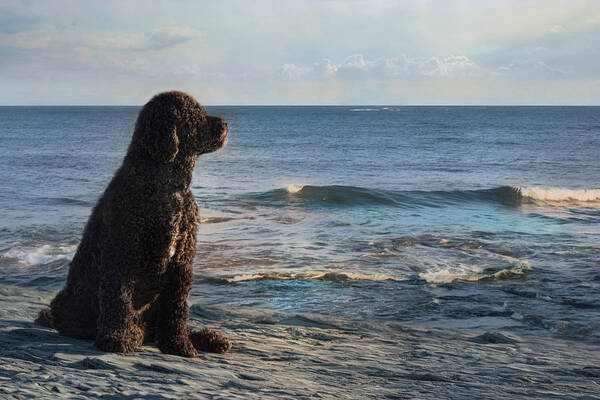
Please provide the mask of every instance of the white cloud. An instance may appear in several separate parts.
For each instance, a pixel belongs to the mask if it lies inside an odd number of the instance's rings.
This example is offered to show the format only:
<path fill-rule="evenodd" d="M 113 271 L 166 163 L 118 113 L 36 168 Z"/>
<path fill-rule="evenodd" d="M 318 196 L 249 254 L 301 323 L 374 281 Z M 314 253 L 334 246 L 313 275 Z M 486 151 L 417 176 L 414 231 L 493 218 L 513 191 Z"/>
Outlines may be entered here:
<path fill-rule="evenodd" d="M 165 48 L 190 41 L 201 37 L 201 31 L 187 27 L 166 27 L 168 28 L 156 29 L 144 35 L 144 40 L 138 44 L 140 50 L 152 50 Z"/>
<path fill-rule="evenodd" d="M 554 33 L 563 33 L 567 31 L 567 30 L 564 26 L 560 25 L 554 25 L 548 29 L 549 32 Z"/>
<path fill-rule="evenodd" d="M 372 60 L 366 58 L 360 54 L 355 54 L 348 57 L 341 63 L 334 63 L 328 58 L 310 65 L 284 64 L 280 69 L 281 76 L 286 79 L 298 79 L 302 78 L 315 79 L 337 78 L 342 79 L 378 78 L 382 79 L 397 78 L 407 76 L 440 77 L 448 77 L 480 74 L 482 70 L 473 60 L 466 56 L 430 57 L 409 57 L 405 55 L 393 57 L 383 57 Z"/>
<path fill-rule="evenodd" d="M 334 63 L 329 59 L 325 59 L 321 62 L 317 63 L 313 65 L 313 67 L 316 71 L 316 72 L 325 77 L 330 77 L 336 75 L 340 67 L 339 65 Z"/>
<path fill-rule="evenodd" d="M 152 30 L 144 33 L 130 34 L 100 34 L 80 36 L 68 30 L 49 29 L 41 31 L 25 32 L 14 34 L 0 34 L 0 47 L 11 47 L 25 50 L 32 49 L 52 48 L 56 49 L 63 48 L 67 49 L 72 47 L 94 49 L 135 51 L 158 50 L 184 43 L 201 37 L 201 31 L 187 27 L 167 27 Z"/>
<path fill-rule="evenodd" d="M 435 57 L 421 58 L 405 58 L 405 68 L 412 73 L 418 75 L 441 77 L 447 77 L 463 75 L 472 75 L 480 73 L 481 71 L 480 67 L 472 60 L 468 57 L 463 55 L 461 56 Z"/>
<path fill-rule="evenodd" d="M 176 68 L 170 66 L 168 72 L 172 75 L 188 75 L 184 67 L 188 60 L 183 57 L 165 57 L 165 51 L 186 52 L 179 47 L 192 46 L 202 36 L 200 31 L 189 27 L 179 26 L 153 29 L 143 33 L 118 34 L 114 33 L 89 33 L 85 35 L 78 34 L 71 27 L 61 28 L 56 27 L 13 33 L 0 33 L 0 58 L 4 58 L 5 62 L 0 68 L 3 75 L 16 77 L 27 76 L 53 76 L 53 80 L 60 76 L 67 76 L 74 71 L 84 74 L 89 73 L 97 76 L 100 72 L 105 76 L 113 77 L 115 73 L 123 73 L 138 77 L 143 76 L 152 77 L 167 70 L 164 63 L 177 59 Z M 193 50 L 186 54 L 195 54 Z"/>
<path fill-rule="evenodd" d="M 306 66 L 300 66 L 293 64 L 284 64 L 281 68 L 280 72 L 282 77 L 285 79 L 294 80 L 302 78 L 309 74 L 311 72 L 311 68 Z"/>
<path fill-rule="evenodd" d="M 549 74 L 559 76 L 568 74 L 567 71 L 554 67 L 541 60 L 519 60 L 514 62 L 500 66 L 498 70 L 503 73 L 508 73 L 520 75 L 529 75 L 536 74 L 538 77 L 542 74 L 547 75 Z"/>

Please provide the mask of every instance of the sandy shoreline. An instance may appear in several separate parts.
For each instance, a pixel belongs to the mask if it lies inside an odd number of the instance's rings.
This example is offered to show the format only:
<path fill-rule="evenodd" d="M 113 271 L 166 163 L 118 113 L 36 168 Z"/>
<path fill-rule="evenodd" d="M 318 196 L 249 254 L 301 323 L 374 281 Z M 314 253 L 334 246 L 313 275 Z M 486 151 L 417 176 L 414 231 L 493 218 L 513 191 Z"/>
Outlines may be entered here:
<path fill-rule="evenodd" d="M 549 338 L 524 337 L 505 332 L 457 331 L 334 319 L 317 316 L 237 309 L 204 308 L 192 305 L 191 325 L 198 327 L 205 325 L 215 326 L 229 334 L 234 343 L 233 353 L 225 355 L 202 354 L 193 360 L 161 354 L 155 347 L 146 346 L 129 357 L 97 351 L 92 342 L 61 337 L 54 331 L 36 326 L 31 322 L 39 309 L 51 299 L 52 293 L 40 293 L 28 288 L 0 285 L 0 397 L 9 399 L 48 398 L 90 399 L 100 397 L 105 399 L 264 398 L 533 398 L 600 398 L 600 346 Z"/>

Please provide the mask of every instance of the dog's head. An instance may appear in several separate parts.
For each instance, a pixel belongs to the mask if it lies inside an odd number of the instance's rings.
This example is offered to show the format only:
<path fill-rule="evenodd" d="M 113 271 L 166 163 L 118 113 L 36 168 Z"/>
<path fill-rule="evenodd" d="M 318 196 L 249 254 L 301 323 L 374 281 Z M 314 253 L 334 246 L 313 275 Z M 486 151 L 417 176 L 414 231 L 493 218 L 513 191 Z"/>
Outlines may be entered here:
<path fill-rule="evenodd" d="M 188 157 L 216 151 L 225 145 L 228 130 L 225 121 L 216 117 L 207 116 L 203 107 L 192 97 L 185 93 L 176 91 L 157 94 L 143 107 L 138 117 L 130 149 L 143 156 L 149 156 L 155 161 L 163 163 L 173 162 L 178 157 Z"/>

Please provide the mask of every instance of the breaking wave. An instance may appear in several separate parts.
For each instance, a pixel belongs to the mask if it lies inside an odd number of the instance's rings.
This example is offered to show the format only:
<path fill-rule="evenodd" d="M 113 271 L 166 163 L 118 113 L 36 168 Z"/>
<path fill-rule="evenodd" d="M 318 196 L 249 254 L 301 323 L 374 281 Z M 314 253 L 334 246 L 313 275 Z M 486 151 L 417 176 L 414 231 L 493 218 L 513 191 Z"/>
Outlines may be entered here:
<path fill-rule="evenodd" d="M 489 280 L 500 280 L 513 278 L 528 273 L 532 268 L 528 262 L 509 257 L 503 257 L 503 260 L 494 260 L 497 262 L 485 262 L 481 259 L 479 263 L 455 263 L 451 264 L 444 262 L 437 263 L 433 265 L 422 265 L 423 272 L 416 273 L 400 269 L 395 272 L 390 270 L 379 272 L 364 270 L 360 271 L 352 270 L 325 270 L 283 271 L 279 270 L 265 271 L 259 271 L 252 273 L 233 273 L 229 275 L 197 276 L 196 281 L 221 284 L 268 280 L 280 281 L 285 280 L 345 282 L 392 282 L 423 281 L 430 283 L 439 284 L 457 282 L 477 282 Z"/>
<path fill-rule="evenodd" d="M 410 280 L 407 278 L 396 277 L 385 274 L 373 274 L 345 271 L 324 271 L 302 272 L 292 273 L 294 272 L 277 272 L 268 272 L 248 274 L 242 274 L 230 276 L 206 277 L 200 276 L 196 278 L 200 281 L 205 281 L 219 283 L 231 283 L 264 280 L 310 280 L 339 282 L 358 281 L 403 281 Z"/>
<path fill-rule="evenodd" d="M 504 268 L 481 268 L 464 265 L 459 265 L 451 267 L 437 267 L 425 272 L 419 274 L 420 277 L 429 283 L 449 283 L 457 281 L 470 282 L 475 282 L 498 279 L 498 280 L 505 279 L 524 274 L 531 270 L 531 266 L 526 262 L 521 261 L 512 265 L 508 265 Z"/>
<path fill-rule="evenodd" d="M 280 206 L 291 204 L 313 204 L 337 206 L 368 205 L 385 205 L 409 208 L 418 207 L 441 207 L 447 204 L 455 204 L 459 202 L 496 202 L 511 206 L 518 206 L 524 203 L 544 203 L 549 204 L 583 202 L 590 206 L 600 203 L 600 189 L 574 189 L 554 187 L 501 186 L 496 188 L 477 190 L 426 191 L 396 191 L 339 185 L 321 186 L 289 184 L 282 188 L 260 193 L 252 193 L 244 195 L 248 199 L 269 205 Z"/>
<path fill-rule="evenodd" d="M 47 244 L 45 244 L 38 247 L 30 247 L 26 246 L 22 247 L 18 246 L 10 249 L 0 254 L 0 259 L 5 263 L 12 260 L 23 266 L 30 266 L 49 263 L 58 260 L 68 259 L 72 258 L 76 249 L 77 245 L 59 246 L 54 246 Z"/>
<path fill-rule="evenodd" d="M 541 201 L 556 202 L 596 202 L 600 201 L 600 189 L 571 189 L 559 187 L 551 187 L 547 188 L 541 187 L 521 187 L 517 189 L 523 197 Z"/>

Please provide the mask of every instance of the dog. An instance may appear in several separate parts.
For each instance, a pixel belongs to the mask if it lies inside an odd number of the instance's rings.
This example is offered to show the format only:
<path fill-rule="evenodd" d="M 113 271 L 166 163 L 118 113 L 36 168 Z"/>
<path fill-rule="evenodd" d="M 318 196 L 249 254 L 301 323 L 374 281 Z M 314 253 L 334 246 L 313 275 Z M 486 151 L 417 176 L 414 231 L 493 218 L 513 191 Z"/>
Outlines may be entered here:
<path fill-rule="evenodd" d="M 106 352 L 130 353 L 144 343 L 153 341 L 163 353 L 196 358 L 198 350 L 222 353 L 230 351 L 231 343 L 225 336 L 207 328 L 192 332 L 187 323 L 189 311 L 187 299 L 193 280 L 193 261 L 196 249 L 196 234 L 198 219 L 198 208 L 190 188 L 191 179 L 197 156 L 218 150 L 226 145 L 228 128 L 222 119 L 206 115 L 204 108 L 190 95 L 176 90 L 155 95 L 139 112 L 131 142 L 122 164 L 95 206 L 83 232 L 82 239 L 70 264 L 66 285 L 52 301 L 49 308 L 42 310 L 36 320 L 38 324 L 56 329 L 61 335 L 77 338 L 94 339 L 97 347 Z"/>

